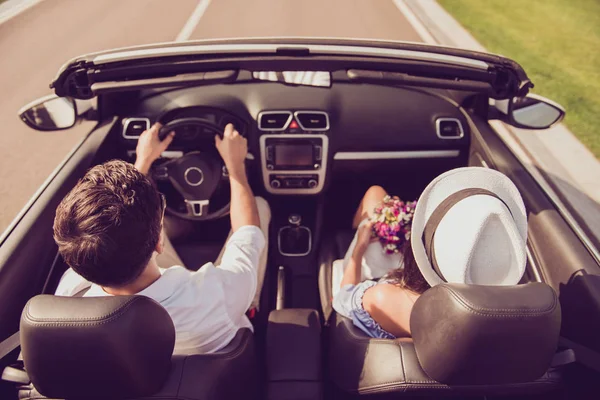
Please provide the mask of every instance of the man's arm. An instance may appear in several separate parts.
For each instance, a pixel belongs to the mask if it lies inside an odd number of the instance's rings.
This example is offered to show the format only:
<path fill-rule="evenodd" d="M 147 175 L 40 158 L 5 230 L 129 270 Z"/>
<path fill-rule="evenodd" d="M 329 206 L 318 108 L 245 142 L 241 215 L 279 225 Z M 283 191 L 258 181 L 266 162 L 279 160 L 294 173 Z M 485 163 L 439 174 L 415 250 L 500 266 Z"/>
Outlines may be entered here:
<path fill-rule="evenodd" d="M 261 253 L 265 245 L 265 238 L 260 228 L 260 222 L 256 202 L 246 176 L 245 161 L 247 150 L 247 141 L 234 129 L 233 125 L 227 124 L 222 140 L 219 136 L 215 137 L 216 146 L 229 172 L 231 191 L 230 215 L 233 234 L 228 241 L 220 265 L 217 270 L 227 297 L 226 296 L 227 311 L 232 319 L 236 320 L 242 317 L 250 306 L 257 289 L 257 271 Z"/>
<path fill-rule="evenodd" d="M 232 124 L 228 124 L 225 129 L 223 140 L 218 136 L 215 137 L 216 146 L 228 169 L 231 189 L 231 197 L 230 214 L 232 229 L 233 233 L 243 226 L 255 226 L 260 227 L 260 223 L 258 211 L 255 199 L 247 179 L 245 164 L 245 160 L 247 152 L 247 140 L 236 131 Z"/>
<path fill-rule="evenodd" d="M 173 140 L 176 132 L 171 132 L 161 141 L 159 138 L 159 131 L 162 126 L 160 123 L 155 123 L 151 128 L 145 131 L 140 135 L 136 149 L 136 160 L 134 165 L 136 169 L 146 175 L 148 174 L 151 166 L 154 161 L 159 158 L 162 153 L 166 150 Z"/>

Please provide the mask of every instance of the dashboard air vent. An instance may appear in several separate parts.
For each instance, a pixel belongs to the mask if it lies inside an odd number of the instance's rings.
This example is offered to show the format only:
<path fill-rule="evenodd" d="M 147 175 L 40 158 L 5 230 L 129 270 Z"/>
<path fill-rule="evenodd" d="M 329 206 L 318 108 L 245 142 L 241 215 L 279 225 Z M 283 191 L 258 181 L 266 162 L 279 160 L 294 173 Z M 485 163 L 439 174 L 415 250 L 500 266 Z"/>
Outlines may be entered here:
<path fill-rule="evenodd" d="M 296 119 L 301 128 L 306 131 L 325 131 L 329 129 L 329 121 L 327 113 L 318 111 L 299 111 L 295 113 Z"/>
<path fill-rule="evenodd" d="M 269 111 L 260 113 L 258 119 L 258 126 L 260 130 L 265 131 L 281 131 L 285 130 L 288 126 L 292 119 L 292 113 L 288 111 Z"/>
<path fill-rule="evenodd" d="M 436 132 L 438 137 L 442 139 L 461 139 L 464 135 L 464 131 L 461 123 L 459 119 L 453 118 L 438 118 L 436 121 Z"/>
<path fill-rule="evenodd" d="M 141 134 L 146 130 L 150 128 L 150 120 L 147 118 L 124 118 L 122 124 L 123 122 L 122 136 L 126 139 L 138 139 Z"/>

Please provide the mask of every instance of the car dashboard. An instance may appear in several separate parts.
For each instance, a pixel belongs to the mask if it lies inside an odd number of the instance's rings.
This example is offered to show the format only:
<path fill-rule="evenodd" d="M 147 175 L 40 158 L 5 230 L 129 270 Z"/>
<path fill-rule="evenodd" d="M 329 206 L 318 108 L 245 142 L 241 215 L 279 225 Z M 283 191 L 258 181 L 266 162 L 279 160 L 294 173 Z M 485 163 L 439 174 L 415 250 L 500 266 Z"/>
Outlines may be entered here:
<path fill-rule="evenodd" d="M 140 133 L 156 121 L 164 123 L 183 117 L 198 119 L 221 130 L 230 122 L 248 139 L 248 162 L 254 167 L 249 169 L 266 192 L 273 195 L 317 195 L 326 190 L 336 166 L 376 163 L 382 161 L 403 163 L 409 165 L 416 161 L 456 164 L 458 159 L 467 155 L 470 141 L 467 119 L 458 105 L 442 92 L 374 85 L 337 83 L 330 88 L 295 86 L 261 82 L 168 90 L 149 90 L 136 93 L 136 98 L 123 103 L 131 104 L 119 110 L 121 121 L 120 144 L 130 157 L 135 156 L 135 146 Z M 198 125 L 178 127 L 174 141 L 162 157 L 168 158 L 179 157 L 191 151 L 214 151 L 214 134 Z"/>

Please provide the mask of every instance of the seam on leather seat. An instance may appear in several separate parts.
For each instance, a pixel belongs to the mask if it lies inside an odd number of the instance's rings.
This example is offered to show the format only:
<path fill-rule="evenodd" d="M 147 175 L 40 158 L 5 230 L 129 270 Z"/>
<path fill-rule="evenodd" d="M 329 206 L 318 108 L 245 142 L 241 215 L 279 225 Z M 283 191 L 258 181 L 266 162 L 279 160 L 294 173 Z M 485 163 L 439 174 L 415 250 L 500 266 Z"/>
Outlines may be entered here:
<path fill-rule="evenodd" d="M 412 385 L 413 383 L 422 384 L 439 385 L 441 388 L 446 386 L 434 380 L 428 381 L 408 381 L 406 377 L 406 371 L 404 363 L 404 357 L 401 343 L 389 339 L 361 338 L 353 334 L 349 329 L 345 329 L 347 337 L 358 342 L 370 344 L 371 343 L 378 344 L 376 343 L 387 344 L 394 344 L 398 347 L 400 354 L 401 364 L 403 371 L 403 380 L 395 380 L 383 382 L 377 384 L 359 388 L 355 390 L 351 390 L 361 393 L 384 391 L 388 391 L 395 388 L 406 386 L 407 384 Z"/>
<path fill-rule="evenodd" d="M 216 358 L 220 359 L 227 360 L 235 358 L 244 352 L 250 343 L 253 339 L 253 337 L 249 338 L 251 339 L 245 340 L 244 338 L 240 339 L 241 343 L 237 345 L 235 349 L 230 352 L 226 353 L 219 353 L 201 354 L 197 354 L 202 356 L 205 358 Z M 194 355 L 189 355 L 192 356 Z"/>
<path fill-rule="evenodd" d="M 459 385 L 453 386 L 433 381 L 436 383 L 430 383 L 422 382 L 418 384 L 406 383 L 398 383 L 387 386 L 381 385 L 375 385 L 352 391 L 364 394 L 385 392 L 397 389 L 404 389 L 404 391 L 409 391 L 415 389 L 424 389 L 450 391 L 454 391 L 458 393 L 464 389 L 473 394 L 478 393 L 477 385 Z M 482 385 L 482 390 L 493 391 L 499 389 L 517 390 L 522 387 L 535 387 L 553 385 L 553 386 L 561 383 L 561 379 L 544 378 L 546 379 L 526 382 L 507 384 L 500 384 Z"/>
<path fill-rule="evenodd" d="M 404 350 L 401 343 L 396 341 L 394 341 L 398 346 L 400 350 L 400 352 L 402 367 L 404 374 L 404 382 L 412 384 L 412 383 L 423 384 L 440 384 L 440 382 L 434 380 L 430 378 L 431 379 L 423 381 L 415 380 L 409 380 L 406 372 L 407 370 L 404 363 Z M 420 366 L 419 364 L 419 368 L 421 368 Z"/>
<path fill-rule="evenodd" d="M 227 354 L 214 354 L 213 356 L 220 359 L 229 360 L 235 358 L 241 354 L 245 351 L 248 345 L 253 338 L 252 338 L 248 340 L 242 340 L 243 344 L 242 342 L 235 351 L 232 352 Z"/>
<path fill-rule="evenodd" d="M 377 343 L 388 344 L 397 342 L 387 339 L 378 339 L 367 337 L 360 337 L 356 335 L 349 329 L 345 329 L 345 327 L 340 328 L 336 328 L 342 330 L 342 334 L 351 341 L 363 344 Z M 362 388 L 360 387 L 355 389 L 345 387 L 347 388 L 343 389 L 349 392 L 362 393 L 373 389 L 382 388 L 392 388 L 396 385 L 400 385 L 401 383 L 397 381 L 391 381 L 389 382 L 385 382 L 374 385 L 369 386 Z M 343 320 L 339 323 L 344 324 Z M 402 360 L 402 354 L 401 357 Z"/>
<path fill-rule="evenodd" d="M 490 316 L 505 317 L 509 318 L 514 317 L 547 315 L 556 309 L 557 301 L 556 295 L 553 295 L 552 304 L 545 308 L 533 309 L 520 309 L 516 308 L 510 309 L 494 309 L 477 307 L 468 301 L 450 287 L 445 286 L 441 286 L 441 288 L 446 290 L 469 311 L 476 314 Z M 496 314 L 494 313 L 508 312 L 516 313 L 512 315 L 500 314 Z"/>
<path fill-rule="evenodd" d="M 83 318 L 74 319 L 72 318 L 41 318 L 32 316 L 29 312 L 30 308 L 29 304 L 27 305 L 25 315 L 28 321 L 34 322 L 55 321 L 69 321 L 75 323 L 82 323 L 94 321 L 100 321 L 105 320 L 107 321 L 112 320 L 119 316 L 136 301 L 140 300 L 142 297 L 133 297 L 126 302 L 122 304 L 115 310 L 108 314 L 99 317 Z"/>
<path fill-rule="evenodd" d="M 181 372 L 178 381 L 178 385 L 176 393 L 176 397 L 179 398 L 180 396 L 180 391 L 183 379 L 185 368 L 189 356 L 186 356 L 183 361 L 182 364 Z"/>
<path fill-rule="evenodd" d="M 404 381 L 407 382 L 407 377 L 406 368 L 404 362 L 404 354 L 401 343 L 397 342 L 394 343 L 398 346 L 400 353 L 400 357 L 403 375 L 404 377 Z"/>
<path fill-rule="evenodd" d="M 397 389 L 403 389 L 405 392 L 408 389 L 427 389 L 446 390 L 444 391 L 452 390 L 452 388 L 446 385 L 437 382 L 434 384 L 422 384 L 402 383 L 398 383 L 386 385 L 375 385 L 360 389 L 356 391 L 361 394 L 380 393 L 393 391 Z"/>
<path fill-rule="evenodd" d="M 389 343 L 392 341 L 389 339 L 381 339 L 364 336 L 359 336 L 354 334 L 354 332 L 350 329 L 341 329 L 343 330 L 345 335 L 352 340 L 359 343 Z M 342 319 L 340 323 L 341 324 L 345 324 Z M 345 317 L 343 317 L 344 319 L 348 320 L 350 320 Z M 342 328 L 338 328 L 336 329 L 340 329 Z"/>

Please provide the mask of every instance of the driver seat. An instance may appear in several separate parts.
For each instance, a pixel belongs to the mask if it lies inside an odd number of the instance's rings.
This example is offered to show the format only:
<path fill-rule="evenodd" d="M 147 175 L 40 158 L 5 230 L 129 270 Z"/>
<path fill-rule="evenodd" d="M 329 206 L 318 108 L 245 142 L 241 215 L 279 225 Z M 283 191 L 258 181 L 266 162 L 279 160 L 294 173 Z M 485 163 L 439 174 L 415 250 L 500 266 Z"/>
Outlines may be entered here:
<path fill-rule="evenodd" d="M 143 296 L 117 296 L 89 298 L 80 298 L 39 295 L 31 299 L 25 307 L 21 318 L 20 331 L 23 362 L 32 383 L 19 388 L 19 399 L 38 399 L 42 398 L 63 399 L 184 399 L 191 400 L 245 398 L 258 399 L 258 379 L 253 334 L 249 329 L 241 329 L 229 345 L 217 353 L 207 354 L 173 355 L 175 331 L 172 321 L 166 310 L 155 301 Z"/>

